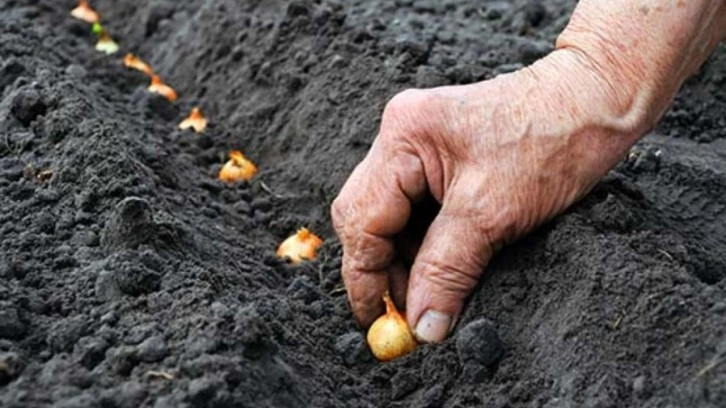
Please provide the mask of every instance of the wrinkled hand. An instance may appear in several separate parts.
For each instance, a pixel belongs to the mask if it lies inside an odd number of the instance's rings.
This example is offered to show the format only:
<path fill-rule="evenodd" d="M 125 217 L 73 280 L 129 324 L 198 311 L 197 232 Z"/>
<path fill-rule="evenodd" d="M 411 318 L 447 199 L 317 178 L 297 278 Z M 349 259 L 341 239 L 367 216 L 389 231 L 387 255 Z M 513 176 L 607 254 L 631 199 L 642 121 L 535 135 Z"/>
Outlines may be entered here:
<path fill-rule="evenodd" d="M 353 311 L 360 325 L 368 326 L 383 311 L 382 294 L 389 289 L 398 304 L 407 308 L 407 319 L 419 341 L 432 342 L 444 340 L 453 328 L 464 303 L 496 249 L 559 213 L 587 192 L 627 150 L 641 132 L 639 121 L 618 107 L 609 85 L 598 77 L 576 52 L 559 50 L 530 67 L 477 84 L 400 92 L 384 109 L 379 134 L 365 159 L 357 166 L 332 206 L 333 224 L 344 246 L 342 273 Z M 440 210 L 426 230 L 423 219 L 410 219 L 413 211 L 430 195 L 440 204 Z M 406 235 L 417 227 L 426 233 L 421 237 Z"/>

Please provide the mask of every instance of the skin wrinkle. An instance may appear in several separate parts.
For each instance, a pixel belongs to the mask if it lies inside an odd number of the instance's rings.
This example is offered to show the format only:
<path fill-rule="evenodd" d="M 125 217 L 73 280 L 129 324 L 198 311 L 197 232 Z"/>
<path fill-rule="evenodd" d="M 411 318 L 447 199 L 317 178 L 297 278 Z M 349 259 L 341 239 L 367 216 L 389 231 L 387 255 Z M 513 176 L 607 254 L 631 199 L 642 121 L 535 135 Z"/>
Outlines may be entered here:
<path fill-rule="evenodd" d="M 520 153 L 527 153 L 522 149 L 518 149 L 524 139 L 528 137 L 532 130 L 531 121 L 520 119 L 525 115 L 519 115 L 520 112 L 524 112 L 523 108 L 518 110 L 519 104 L 513 104 L 511 109 L 505 110 L 503 113 L 495 112 L 493 116 L 497 117 L 514 118 L 514 123 L 521 125 L 516 127 L 517 131 L 514 141 L 510 141 L 500 147 L 500 150 L 510 153 L 511 160 L 503 160 L 504 163 L 512 162 L 516 163 L 520 163 Z M 524 144 L 525 148 L 529 147 L 532 151 L 537 152 L 531 156 L 537 157 L 542 156 L 544 148 L 536 148 L 544 146 L 532 142 Z M 522 226 L 511 228 L 511 230 L 522 231 L 529 229 L 534 222 L 532 221 L 525 221 Z M 565 143 L 560 148 L 555 150 L 555 158 L 568 148 L 569 144 Z M 528 198 L 526 193 L 514 195 L 520 199 L 515 201 L 525 202 Z M 500 125 L 499 129 L 511 129 L 515 127 L 508 122 Z M 505 205 L 508 207 L 519 207 L 521 204 L 509 202 Z M 543 157 L 540 162 L 545 162 L 553 157 Z M 516 171 L 514 168 L 509 170 L 510 173 Z M 529 88 L 524 92 L 532 92 Z M 551 140 L 558 141 L 558 137 Z M 536 89 L 534 86 L 530 89 Z"/>
<path fill-rule="evenodd" d="M 539 157 L 538 161 L 545 164 L 551 161 L 558 161 L 558 157 L 566 157 L 568 152 L 572 151 L 572 146 L 574 142 L 574 138 L 564 138 L 564 143 L 562 142 L 563 138 L 559 135 L 553 135 L 546 138 L 556 144 L 561 145 L 558 147 L 548 147 L 547 144 L 530 143 L 526 144 L 524 149 L 511 149 L 514 154 L 513 162 L 520 163 L 519 153 L 527 153 L 526 148 L 532 149 L 530 157 Z M 557 188 L 561 183 L 554 183 L 550 182 L 550 174 L 556 174 L 556 171 L 544 171 L 539 174 L 539 183 L 535 182 L 530 182 L 533 188 L 529 189 L 522 189 L 520 194 L 515 195 L 520 203 L 526 202 L 531 199 L 528 193 L 533 189 L 537 189 L 542 184 L 553 184 Z M 534 217 L 528 215 L 516 229 L 515 237 L 521 232 L 531 228 L 535 225 Z M 553 100 L 552 104 L 562 106 L 560 101 L 565 99 L 561 93 L 555 93 L 555 98 L 533 98 L 541 101 Z M 552 201 L 544 203 L 546 205 L 540 211 L 547 213 L 552 213 L 556 204 Z M 554 110 L 546 103 L 541 106 L 545 112 Z M 535 80 L 541 80 L 538 76 L 533 74 L 533 71 L 527 71 Z M 544 195 L 538 190 L 533 197 Z M 538 179 L 537 174 L 529 178 L 532 179 Z M 525 130 L 533 133 L 531 127 Z M 545 151 L 550 151 L 554 153 L 548 155 Z M 507 237 L 506 242 L 514 238 Z M 543 124 L 547 121 L 539 121 Z M 540 127 L 540 131 L 545 130 Z M 573 173 L 571 170 L 566 172 Z M 537 92 L 531 91 L 527 90 L 527 92 Z"/>
<path fill-rule="evenodd" d="M 644 109 L 650 101 L 647 97 L 643 98 L 627 98 L 620 95 L 623 91 L 617 91 L 620 87 L 614 84 L 621 81 L 608 81 L 606 76 L 599 73 L 603 70 L 599 63 L 591 61 L 586 55 L 585 51 L 575 46 L 567 45 L 560 48 L 571 51 L 580 61 L 580 63 L 588 67 L 585 71 L 594 79 L 604 85 L 604 95 L 608 100 L 612 100 L 611 106 L 615 107 L 611 115 L 607 115 L 601 123 L 601 125 L 616 129 L 624 133 L 634 131 L 637 126 L 644 121 L 643 118 L 649 116 L 647 111 Z"/>
<path fill-rule="evenodd" d="M 538 107 L 535 111 L 539 116 L 535 121 L 541 125 L 537 128 L 537 133 L 547 136 L 553 140 L 564 138 L 563 143 L 569 143 L 575 138 L 575 134 L 589 121 L 591 117 L 578 115 L 577 111 L 587 111 L 579 107 L 581 98 L 589 96 L 577 95 L 577 91 L 573 88 L 574 84 L 567 81 L 563 83 L 558 83 L 557 79 L 562 71 L 566 70 L 568 65 L 574 65 L 569 56 L 569 52 L 564 54 L 560 51 L 555 51 L 548 63 L 536 66 L 540 72 L 535 77 L 539 83 L 544 84 L 543 87 L 533 89 L 531 99 L 538 101 Z M 593 100 L 601 100 L 600 95 L 608 92 L 602 92 L 600 81 L 587 70 L 581 70 L 584 72 L 578 72 L 577 76 L 587 76 L 596 85 L 588 90 L 590 94 L 594 94 Z M 562 121 L 550 121 L 552 115 L 562 119 Z M 588 100 L 585 104 L 592 106 L 592 102 Z M 563 111 L 569 115 L 562 115 Z M 563 110 L 563 106 L 568 108 Z"/>
<path fill-rule="evenodd" d="M 479 206 L 475 207 L 451 208 L 451 204 L 443 207 L 439 215 L 444 221 L 447 217 L 454 218 L 463 219 L 467 221 L 464 225 L 471 225 L 476 227 L 478 236 L 483 240 L 491 244 L 494 240 L 488 237 L 493 237 L 505 235 L 500 229 L 509 229 L 512 222 L 511 220 L 516 218 L 513 214 L 513 206 L 508 205 L 501 200 L 496 195 L 486 191 L 474 192 L 465 197 L 459 196 L 449 202 L 469 202 L 472 200 L 478 201 Z M 483 211 L 483 209 L 489 209 L 490 211 Z M 467 188 L 462 191 L 469 191 Z M 493 208 L 495 212 L 491 211 Z"/>
<path fill-rule="evenodd" d="M 441 258 L 434 256 L 418 256 L 412 270 L 412 279 L 409 285 L 409 292 L 418 291 L 431 301 L 444 301 L 448 299 L 457 299 L 475 284 L 484 264 L 489 259 L 490 253 L 471 252 L 471 246 L 467 249 L 457 245 L 450 249 L 451 243 L 468 239 L 481 240 L 487 235 L 481 231 L 476 231 L 472 234 L 470 228 L 479 226 L 478 223 L 462 223 L 459 214 L 452 213 L 447 209 L 441 213 L 428 232 L 421 251 L 425 254 L 433 255 L 438 251 L 449 249 L 451 258 Z M 417 320 L 422 310 L 414 308 L 423 299 L 409 299 L 410 308 L 407 312 L 408 319 Z M 432 286 L 447 289 L 436 293 L 430 293 L 424 289 Z M 440 226 L 452 223 L 461 227 L 440 231 Z M 452 319 L 455 320 L 459 310 L 446 310 L 453 313 Z M 487 247 L 486 242 L 482 242 L 482 249 Z M 454 259 L 458 262 L 452 263 L 450 259 Z M 461 269 L 456 266 L 467 265 Z M 435 244 L 444 244 L 439 246 Z"/>
<path fill-rule="evenodd" d="M 556 49 L 568 49 L 574 51 L 575 55 L 593 71 L 593 78 L 603 81 L 607 88 L 606 94 L 614 97 L 614 106 L 622 106 L 622 110 L 626 112 L 630 111 L 630 107 L 627 101 L 630 90 L 620 89 L 624 81 L 619 78 L 641 78 L 643 69 L 637 61 L 630 61 L 626 64 L 620 64 L 618 58 L 626 54 L 622 44 L 607 37 L 605 33 L 616 38 L 624 38 L 626 30 L 622 26 L 620 22 L 614 24 L 610 21 L 603 23 L 605 17 L 591 18 L 591 15 L 607 16 L 604 10 L 598 10 L 587 14 L 587 18 L 580 17 L 585 11 L 576 10 L 567 28 L 558 38 L 556 42 Z M 633 37 L 640 37 L 644 33 L 637 31 L 639 27 L 631 27 Z M 617 75 L 619 79 L 607 81 L 613 75 Z M 590 58 L 597 50 L 598 59 Z M 611 67 L 617 67 L 614 71 Z M 614 50 L 619 52 L 615 55 Z M 588 3 L 591 7 L 592 3 Z"/>
<path fill-rule="evenodd" d="M 360 230 L 358 237 L 357 236 L 351 250 L 351 263 L 349 267 L 355 270 L 367 272 L 378 271 L 385 268 L 391 261 L 394 256 L 394 252 L 393 243 L 391 239 L 384 238 L 364 230 Z"/>
<path fill-rule="evenodd" d="M 467 293 L 470 288 L 478 282 L 479 274 L 471 275 L 465 269 L 453 268 L 451 264 L 445 263 L 439 263 L 441 261 L 422 259 L 418 261 L 418 267 L 428 271 L 420 276 L 434 286 L 445 288 L 449 293 L 442 293 L 443 297 L 450 294 L 457 295 L 461 295 Z M 466 268 L 469 269 L 476 269 L 474 268 Z"/>
<path fill-rule="evenodd" d="M 569 163 L 575 163 L 588 162 L 593 163 L 604 162 L 597 157 L 593 157 L 584 152 L 580 153 L 576 146 L 583 138 L 589 138 L 588 134 L 593 134 L 592 130 L 594 127 L 582 127 L 587 126 L 585 121 L 577 113 L 580 105 L 576 103 L 570 103 L 569 105 L 573 111 L 571 115 L 573 127 L 564 129 L 564 133 L 552 137 L 552 140 L 560 140 L 564 142 L 555 152 L 554 156 L 561 155 L 565 157 L 569 154 L 570 158 Z M 551 98 L 551 106 L 546 106 L 542 111 L 548 111 L 557 106 L 567 106 L 566 101 L 576 101 L 579 99 L 575 96 L 567 96 L 566 93 L 573 95 L 574 91 L 567 87 L 566 89 L 556 93 L 554 98 Z M 617 144 L 622 145 L 622 142 L 612 138 L 605 138 L 609 141 L 601 148 L 594 147 L 599 143 L 591 144 L 590 152 L 607 151 L 612 151 L 613 145 Z M 584 177 L 587 179 L 601 176 L 612 165 L 608 160 L 603 168 L 595 168 L 591 175 Z M 582 169 L 575 168 L 571 164 L 570 167 L 565 169 L 565 180 L 571 180 L 575 174 L 582 173 Z M 545 213 L 548 219 L 555 215 L 557 206 L 562 205 L 559 201 L 545 209 Z M 574 194 L 574 197 L 578 198 L 585 194 L 591 187 L 578 187 L 579 194 Z M 568 197 L 561 201 L 567 202 L 575 200 Z M 604 128 L 609 127 L 602 124 L 599 125 Z M 563 190 L 562 184 L 556 184 Z M 638 117 L 641 115 L 636 114 L 632 117 Z M 611 126 L 616 128 L 624 126 Z M 549 100 L 546 98 L 540 98 L 544 100 Z M 566 137 L 569 133 L 570 137 Z"/>
<path fill-rule="evenodd" d="M 513 109 L 520 113 L 519 123 L 524 124 L 516 137 L 519 140 L 529 139 L 522 149 L 518 149 L 514 146 L 510 146 L 510 163 L 523 163 L 527 156 L 537 158 L 541 162 L 544 155 L 544 149 L 534 143 L 530 135 L 535 133 L 531 113 L 523 108 Z M 522 209 L 532 193 L 532 189 L 515 190 L 511 200 L 501 203 L 497 208 L 515 208 L 514 212 L 517 214 L 526 214 Z M 499 246 L 512 241 L 520 232 L 525 231 L 532 222 L 530 217 L 525 215 L 519 219 L 519 223 L 505 228 L 501 235 L 502 237 L 496 245 Z M 524 91 L 525 95 L 534 94 L 538 91 L 534 84 L 538 80 L 538 76 L 535 72 L 530 70 L 525 74 L 531 76 L 531 83 Z M 510 172 L 517 171 L 513 167 Z M 506 201 L 503 198 L 498 201 Z M 511 174 L 509 177 L 513 178 Z"/>
<path fill-rule="evenodd" d="M 364 271 L 356 269 L 349 269 L 346 276 L 347 280 L 352 284 L 352 288 L 356 287 L 355 283 L 357 283 L 361 281 L 368 280 L 373 274 L 382 273 L 382 271 L 377 271 L 373 270 L 369 271 Z"/>

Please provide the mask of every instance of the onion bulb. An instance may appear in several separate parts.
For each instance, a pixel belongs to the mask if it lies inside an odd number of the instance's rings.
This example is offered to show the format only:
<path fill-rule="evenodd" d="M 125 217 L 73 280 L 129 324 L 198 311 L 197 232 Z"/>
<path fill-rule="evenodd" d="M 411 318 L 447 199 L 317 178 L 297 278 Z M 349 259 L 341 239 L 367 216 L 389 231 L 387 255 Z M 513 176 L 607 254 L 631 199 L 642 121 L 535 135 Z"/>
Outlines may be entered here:
<path fill-rule="evenodd" d="M 251 179 L 257 172 L 257 167 L 239 151 L 231 151 L 229 154 L 230 159 L 221 169 L 219 175 L 219 179 L 226 182 L 233 182 Z"/>
<path fill-rule="evenodd" d="M 146 63 L 142 60 L 136 56 L 130 53 L 127 53 L 123 60 L 124 65 L 129 68 L 138 70 L 145 73 L 150 76 L 154 74 L 152 68 Z"/>
<path fill-rule="evenodd" d="M 96 50 L 108 54 L 112 54 L 118 51 L 119 47 L 117 43 L 106 34 L 100 36 L 98 41 L 95 47 Z"/>
<path fill-rule="evenodd" d="M 277 256 L 280 258 L 288 258 L 293 265 L 298 264 L 304 260 L 314 260 L 317 255 L 317 249 L 322 245 L 323 240 L 305 228 L 301 228 L 293 235 L 284 240 L 278 248 L 277 251 Z"/>
<path fill-rule="evenodd" d="M 383 295 L 383 300 L 386 307 L 386 312 L 375 321 L 368 330 L 367 339 L 368 344 L 372 352 L 377 359 L 381 361 L 389 361 L 407 354 L 411 352 L 416 348 L 417 344 L 405 318 L 397 309 L 388 292 Z"/>
<path fill-rule="evenodd" d="M 103 52 L 107 54 L 112 54 L 118 51 L 119 47 L 117 43 L 112 39 L 101 25 L 99 22 L 94 23 L 92 28 L 92 32 L 98 36 L 98 41 L 95 47 L 96 50 Z"/>
<path fill-rule="evenodd" d="M 194 107 L 191 111 L 188 117 L 181 122 L 178 127 L 183 130 L 190 128 L 190 127 L 194 129 L 196 133 L 202 133 L 206 128 L 207 124 L 207 120 L 206 118 L 198 107 Z"/>
<path fill-rule="evenodd" d="M 163 83 L 158 75 L 151 75 L 151 83 L 148 88 L 148 91 L 162 95 L 164 97 L 171 102 L 174 102 L 177 98 L 177 94 L 174 89 L 167 85 Z"/>
<path fill-rule="evenodd" d="M 100 17 L 98 13 L 89 5 L 87 0 L 79 0 L 77 6 L 71 11 L 71 15 L 76 18 L 85 21 L 89 23 L 96 23 L 100 21 Z"/>

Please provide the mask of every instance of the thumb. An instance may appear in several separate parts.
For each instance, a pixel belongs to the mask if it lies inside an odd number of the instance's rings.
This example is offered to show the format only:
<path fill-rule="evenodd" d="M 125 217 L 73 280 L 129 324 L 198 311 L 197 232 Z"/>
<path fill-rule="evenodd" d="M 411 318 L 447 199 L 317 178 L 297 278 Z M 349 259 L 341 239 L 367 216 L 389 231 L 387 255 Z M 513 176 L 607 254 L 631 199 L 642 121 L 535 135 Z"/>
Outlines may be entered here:
<path fill-rule="evenodd" d="M 487 229 L 482 226 L 482 219 L 478 216 L 472 216 L 470 211 L 465 214 L 456 214 L 446 213 L 444 206 L 429 228 L 412 267 L 409 280 L 407 299 L 407 320 L 417 339 L 425 343 L 442 341 L 448 336 L 459 316 L 466 298 L 477 284 L 483 269 L 489 261 L 493 253 Z"/>

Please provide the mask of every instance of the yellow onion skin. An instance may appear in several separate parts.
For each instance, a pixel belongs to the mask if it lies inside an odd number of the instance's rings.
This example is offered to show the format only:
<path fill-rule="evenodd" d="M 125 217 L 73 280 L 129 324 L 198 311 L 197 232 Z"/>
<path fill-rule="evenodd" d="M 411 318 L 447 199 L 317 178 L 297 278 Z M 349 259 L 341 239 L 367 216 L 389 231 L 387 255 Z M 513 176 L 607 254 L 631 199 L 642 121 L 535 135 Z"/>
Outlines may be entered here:
<path fill-rule="evenodd" d="M 389 361 L 410 353 L 416 348 L 417 344 L 405 318 L 400 313 L 387 292 L 383 297 L 386 307 L 386 313 L 378 318 L 371 326 L 368 331 L 367 340 L 369 346 L 374 356 L 381 361 Z"/>
<path fill-rule="evenodd" d="M 323 244 L 322 240 L 306 228 L 301 228 L 293 235 L 287 238 L 279 247 L 276 253 L 280 259 L 288 258 L 291 264 L 296 265 L 305 260 L 314 260 L 317 255 L 317 249 Z"/>

